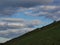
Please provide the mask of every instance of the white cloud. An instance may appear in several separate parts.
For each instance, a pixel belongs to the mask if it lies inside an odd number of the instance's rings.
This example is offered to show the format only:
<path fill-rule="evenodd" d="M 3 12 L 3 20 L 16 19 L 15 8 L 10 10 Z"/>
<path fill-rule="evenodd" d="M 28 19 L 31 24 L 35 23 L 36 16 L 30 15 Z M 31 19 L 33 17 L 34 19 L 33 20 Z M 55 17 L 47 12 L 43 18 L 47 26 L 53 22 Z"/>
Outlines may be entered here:
<path fill-rule="evenodd" d="M 8 38 L 0 37 L 0 43 L 3 43 L 7 41 L 7 40 L 11 40 Z"/>
<path fill-rule="evenodd" d="M 41 20 L 36 19 L 34 20 L 29 21 L 29 20 L 22 19 L 18 18 L 20 19 L 12 18 L 1 18 L 0 27 L 0 37 L 1 37 L 14 38 L 15 37 L 19 35 L 19 36 L 23 34 L 33 30 L 34 29 L 36 29 L 34 27 L 39 25 L 40 23 L 41 25 Z"/>
<path fill-rule="evenodd" d="M 50 5 L 44 5 L 46 6 L 43 5 L 39 7 L 42 8 L 44 10 L 54 10 L 58 8 L 60 8 L 60 6 Z"/>
<path fill-rule="evenodd" d="M 15 27 L 24 28 L 26 25 L 23 23 L 8 23 L 7 25 L 11 27 Z"/>
<path fill-rule="evenodd" d="M 60 6 L 52 5 L 41 5 L 43 6 L 38 6 L 30 8 L 28 9 L 32 11 L 30 12 L 24 12 L 26 15 L 37 16 L 37 17 L 42 16 L 46 16 L 44 17 L 48 18 L 58 21 L 60 17 L 60 11 L 59 13 L 60 9 Z"/>
<path fill-rule="evenodd" d="M 19 18 L 1 18 L 2 21 L 11 22 L 24 22 L 26 20 Z"/>
<path fill-rule="evenodd" d="M 0 22 L 0 26 L 4 26 L 5 24 L 5 22 Z"/>
<path fill-rule="evenodd" d="M 22 29 L 10 29 L 6 30 L 2 31 L 4 30 L 0 31 L 0 35 L 10 35 L 10 33 L 14 33 L 17 34 L 21 33 L 20 35 L 28 32 L 33 30 L 34 29 L 36 28 L 24 28 Z M 23 32 L 24 33 L 22 33 L 22 32 Z"/>

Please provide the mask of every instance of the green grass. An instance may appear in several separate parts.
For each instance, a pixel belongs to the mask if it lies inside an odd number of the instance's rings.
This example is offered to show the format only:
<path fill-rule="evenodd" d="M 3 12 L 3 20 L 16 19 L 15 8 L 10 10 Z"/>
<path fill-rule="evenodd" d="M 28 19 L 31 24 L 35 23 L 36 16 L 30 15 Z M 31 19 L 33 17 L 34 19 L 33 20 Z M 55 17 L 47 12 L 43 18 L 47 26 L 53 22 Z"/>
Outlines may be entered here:
<path fill-rule="evenodd" d="M 55 22 L 49 25 L 45 26 L 44 27 L 35 29 L 35 30 L 25 34 L 26 35 L 24 35 L 20 37 L 18 37 L 9 41 L 3 44 L 6 45 L 60 45 L 60 20 L 59 22 Z"/>

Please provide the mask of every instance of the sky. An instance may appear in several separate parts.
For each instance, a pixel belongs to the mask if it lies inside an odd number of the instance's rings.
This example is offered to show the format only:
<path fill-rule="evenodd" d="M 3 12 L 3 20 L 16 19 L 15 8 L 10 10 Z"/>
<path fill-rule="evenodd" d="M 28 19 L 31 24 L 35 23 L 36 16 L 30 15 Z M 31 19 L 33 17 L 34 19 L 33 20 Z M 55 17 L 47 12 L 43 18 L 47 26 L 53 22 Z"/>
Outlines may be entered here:
<path fill-rule="evenodd" d="M 28 32 L 32 31 L 37 28 L 40 28 L 49 24 L 53 22 L 54 21 L 60 21 L 60 0 L 0 0 L 0 43 L 3 43 L 7 41 L 22 35 Z"/>

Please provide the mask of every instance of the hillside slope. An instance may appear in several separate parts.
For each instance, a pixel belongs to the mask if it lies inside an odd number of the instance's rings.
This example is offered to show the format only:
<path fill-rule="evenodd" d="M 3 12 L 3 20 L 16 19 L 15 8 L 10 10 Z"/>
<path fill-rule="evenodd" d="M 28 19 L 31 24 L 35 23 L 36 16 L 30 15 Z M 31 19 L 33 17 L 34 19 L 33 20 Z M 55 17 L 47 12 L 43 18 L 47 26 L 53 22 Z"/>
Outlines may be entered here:
<path fill-rule="evenodd" d="M 9 41 L 3 44 L 6 45 L 60 45 L 60 21 L 58 22 L 53 22 L 52 24 L 45 26 L 44 27 L 35 29 L 35 30 L 28 33 L 20 37 L 18 37 Z"/>

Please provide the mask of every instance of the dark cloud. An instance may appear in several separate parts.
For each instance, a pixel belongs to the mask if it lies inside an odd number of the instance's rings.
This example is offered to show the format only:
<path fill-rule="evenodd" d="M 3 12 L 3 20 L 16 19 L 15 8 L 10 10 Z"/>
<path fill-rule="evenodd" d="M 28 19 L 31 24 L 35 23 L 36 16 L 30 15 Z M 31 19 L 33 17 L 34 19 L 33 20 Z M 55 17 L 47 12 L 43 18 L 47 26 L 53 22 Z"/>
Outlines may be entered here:
<path fill-rule="evenodd" d="M 54 0 L 54 3 L 52 4 L 59 5 L 60 5 L 60 0 Z"/>
<path fill-rule="evenodd" d="M 10 7 L 8 6 L 13 7 L 21 7 L 19 6 L 24 7 L 29 7 L 41 4 L 46 4 L 53 1 L 54 0 L 0 0 L 0 5 L 4 7 Z"/>
<path fill-rule="evenodd" d="M 46 4 L 52 2 L 54 0 L 0 0 L 0 16 L 11 16 L 11 14 L 16 13 L 19 8 L 22 7 L 27 7 L 25 8 L 30 7 L 31 7 L 42 4 Z"/>

